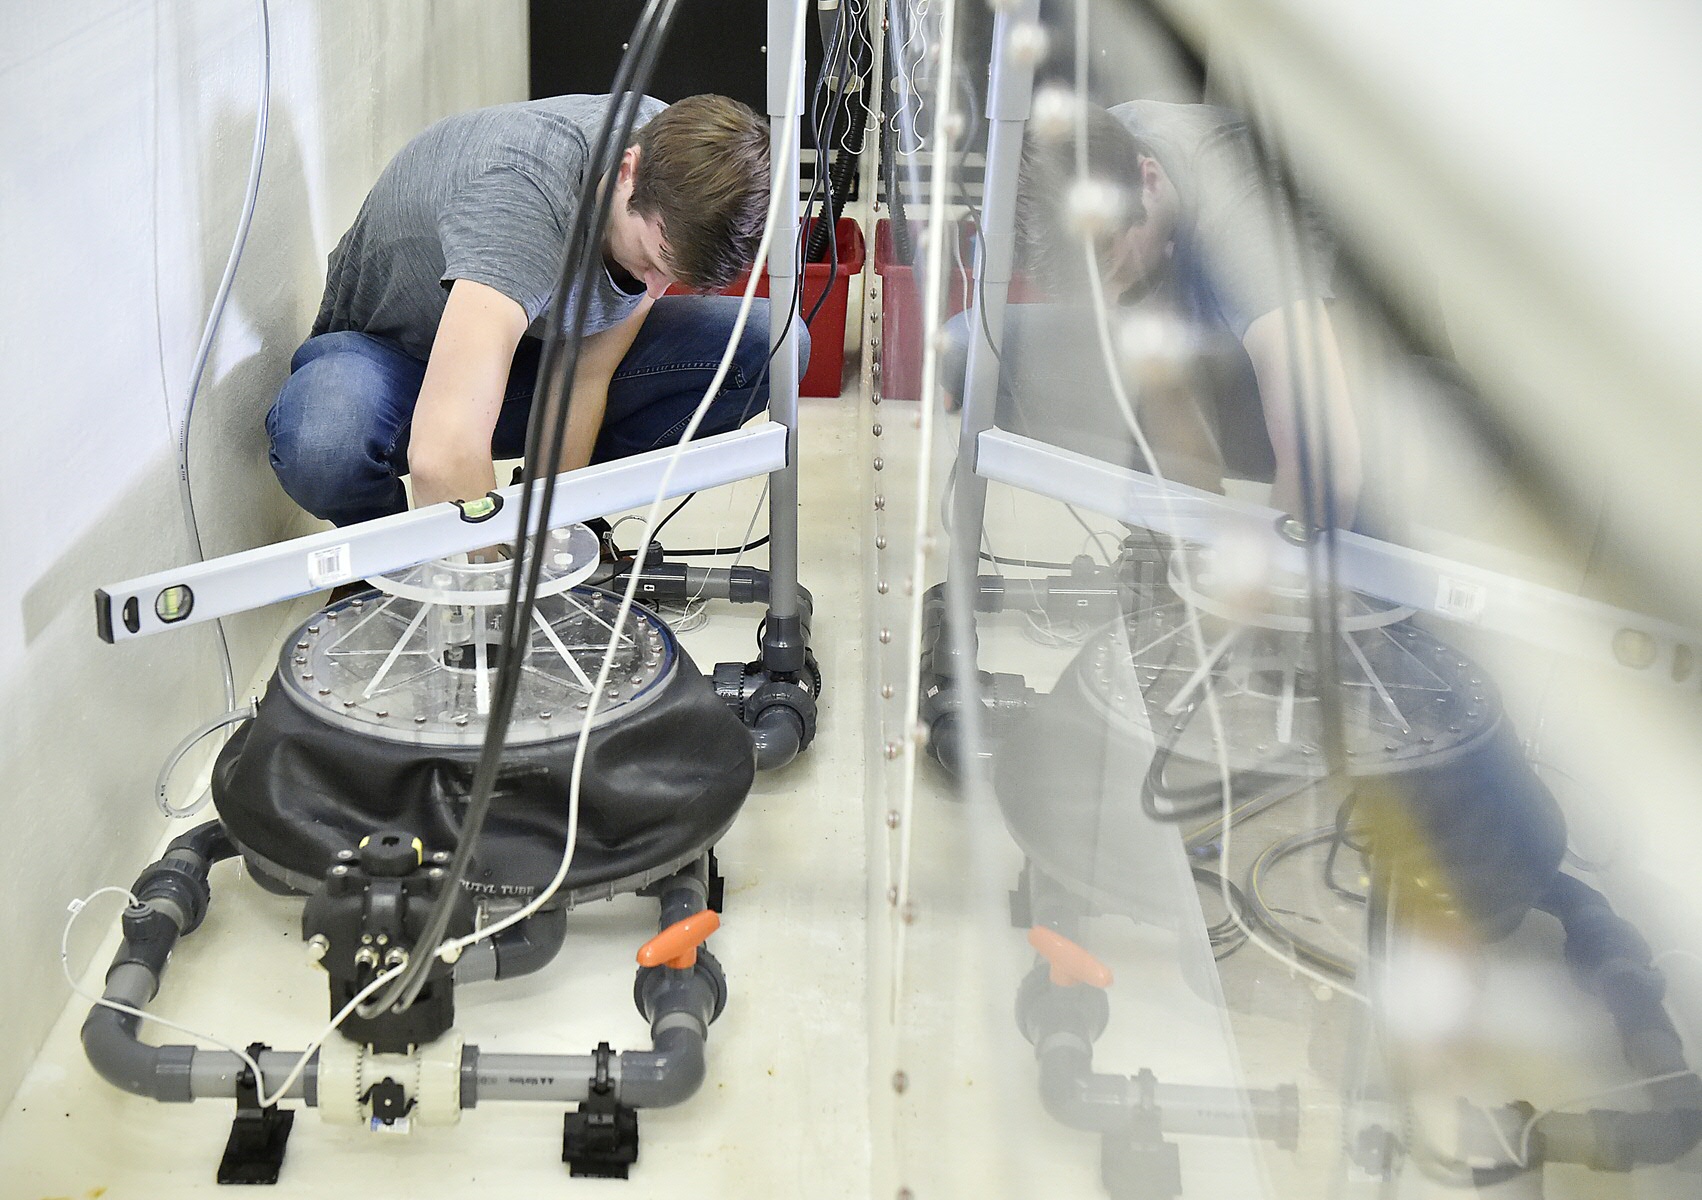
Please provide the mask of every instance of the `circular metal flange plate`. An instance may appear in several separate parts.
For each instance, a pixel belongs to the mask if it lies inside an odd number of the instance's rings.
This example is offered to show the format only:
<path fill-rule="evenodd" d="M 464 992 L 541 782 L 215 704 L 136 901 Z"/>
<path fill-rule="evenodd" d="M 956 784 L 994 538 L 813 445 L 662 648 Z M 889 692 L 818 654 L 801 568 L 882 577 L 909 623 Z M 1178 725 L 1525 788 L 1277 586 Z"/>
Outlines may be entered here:
<path fill-rule="evenodd" d="M 1222 750 L 1232 770 L 1311 778 L 1325 773 L 1322 734 L 1326 710 L 1316 672 L 1313 633 L 1226 622 L 1202 615 L 1197 642 L 1180 601 L 1172 599 L 1144 605 L 1121 621 L 1102 627 L 1089 641 L 1079 662 L 1085 687 L 1103 707 L 1108 719 L 1172 749 L 1174 757 L 1215 765 L 1220 755 L 1204 700 L 1208 679 L 1223 730 Z M 1502 707 L 1482 671 L 1458 652 L 1410 623 L 1344 626 L 1337 646 L 1341 677 L 1338 697 L 1350 769 L 1355 775 L 1373 775 L 1435 765 L 1464 753 L 1484 740 L 1498 724 Z"/>
<path fill-rule="evenodd" d="M 482 645 L 434 647 L 429 632 L 435 607 L 441 613 L 457 606 L 427 604 L 407 597 L 370 592 L 345 600 L 314 615 L 285 642 L 277 672 L 287 695 L 315 716 L 355 732 L 405 744 L 464 746 L 481 744 L 499 665 Z M 508 736 L 510 745 L 532 744 L 577 735 L 610 637 L 620 598 L 599 589 L 583 587 L 539 598 Z M 660 617 L 635 605 L 622 625 L 608 681 L 598 701 L 595 728 L 619 719 L 652 700 L 676 669 L 678 654 L 675 638 Z"/>

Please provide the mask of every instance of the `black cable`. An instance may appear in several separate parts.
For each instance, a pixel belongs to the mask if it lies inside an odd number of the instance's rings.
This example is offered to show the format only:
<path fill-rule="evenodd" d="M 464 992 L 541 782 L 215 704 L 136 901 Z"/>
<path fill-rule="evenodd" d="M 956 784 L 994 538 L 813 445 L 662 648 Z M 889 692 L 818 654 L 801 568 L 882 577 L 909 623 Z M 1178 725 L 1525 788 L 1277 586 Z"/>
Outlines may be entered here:
<path fill-rule="evenodd" d="M 1365 904 L 1368 899 L 1367 895 L 1352 890 L 1337 882 L 1335 875 L 1335 866 L 1340 849 L 1345 847 L 1362 855 L 1368 853 L 1364 846 L 1354 843 L 1349 836 L 1349 818 L 1357 796 L 1351 792 L 1338 808 L 1334 824 L 1334 832 L 1323 868 L 1323 878 L 1328 889 L 1340 898 L 1354 903 Z"/>
<path fill-rule="evenodd" d="M 914 253 L 898 170 L 897 131 L 892 127 L 901 114 L 902 98 L 894 99 L 898 94 L 894 86 L 897 81 L 898 45 L 906 41 L 906 15 L 895 1 L 888 5 L 887 30 L 882 42 L 886 61 L 881 108 L 882 113 L 880 151 L 882 159 L 881 168 L 889 217 L 889 225 L 896 262 L 907 266 L 913 263 Z"/>
<path fill-rule="evenodd" d="M 1295 835 L 1273 844 L 1260 854 L 1249 869 L 1244 896 L 1247 903 L 1247 914 L 1257 924 L 1283 943 L 1300 958 L 1338 977 L 1351 981 L 1357 973 L 1354 966 L 1322 945 L 1293 932 L 1262 899 L 1262 885 L 1272 868 L 1285 859 L 1301 851 L 1332 839 L 1337 835 L 1333 825 Z"/>
<path fill-rule="evenodd" d="M 852 43 L 846 32 L 847 11 L 842 4 L 835 23 L 834 49 L 841 57 L 830 76 L 830 65 L 825 54 L 822 71 L 818 75 L 811 106 L 812 130 L 819 152 L 822 146 L 831 145 L 837 134 L 838 119 L 842 106 L 830 95 L 826 104 L 825 133 L 822 128 L 822 96 L 829 79 L 843 74 L 848 69 Z M 832 291 L 839 269 L 837 229 L 830 227 L 828 243 L 830 267 L 825 287 L 803 321 L 808 329 Z M 805 236 L 810 224 L 806 221 L 799 233 L 798 251 L 795 257 L 797 288 L 800 299 L 807 262 Z M 827 178 L 826 174 L 818 169 L 812 180 L 809 207 L 813 207 L 817 191 Z M 824 194 L 831 198 L 831 183 Z M 830 213 L 817 221 L 828 221 Z"/>
<path fill-rule="evenodd" d="M 994 339 L 986 313 L 986 271 L 982 269 L 975 271 L 975 295 L 972 299 L 985 344 L 1002 372 L 1003 362 L 1000 350 Z M 986 258 L 986 242 L 983 219 L 986 187 L 985 156 L 984 152 L 982 191 L 982 204 L 978 205 L 971 200 L 966 185 L 963 192 L 967 216 L 970 220 L 975 239 L 976 262 L 984 269 Z M 977 122 L 984 120 L 986 115 L 976 109 L 974 88 L 965 82 L 963 88 L 967 110 L 974 114 L 970 121 Z M 961 184 L 972 140 L 966 135 L 958 160 L 956 172 Z M 1010 285 L 1007 281 L 1007 306 Z"/>
<path fill-rule="evenodd" d="M 652 540 L 658 539 L 665 526 L 687 506 L 697 493 L 693 492 L 688 494 L 660 521 L 652 532 Z"/>
<path fill-rule="evenodd" d="M 1221 960 L 1245 944 L 1248 939 L 1246 929 L 1249 907 L 1244 892 L 1225 877 L 1206 867 L 1196 865 L 1191 868 L 1192 876 L 1197 882 L 1208 886 L 1213 894 L 1230 909 L 1224 920 L 1207 927 L 1208 940 L 1215 950 L 1214 958 Z"/>
<path fill-rule="evenodd" d="M 1168 783 L 1164 778 L 1175 747 L 1198 712 L 1206 706 L 1202 701 L 1188 706 L 1172 725 L 1168 742 L 1155 746 L 1153 758 L 1142 782 L 1140 796 L 1143 811 L 1154 820 L 1169 823 L 1192 819 L 1223 811 L 1224 803 L 1224 786 L 1222 780 L 1215 779 L 1197 784 L 1179 786 Z M 1230 772 L 1228 786 L 1231 798 L 1245 786 L 1270 787 L 1281 777 L 1265 772 L 1247 770 Z M 1162 809 L 1157 806 L 1160 800 L 1171 806 Z"/>
<path fill-rule="evenodd" d="M 828 237 L 836 237 L 837 218 L 845 203 L 860 154 L 847 146 L 860 144 L 864 137 L 868 107 L 866 101 L 859 103 L 853 98 L 865 97 L 866 81 L 870 64 L 863 62 L 855 36 L 847 25 L 866 24 L 867 16 L 861 0 L 843 0 L 835 24 L 834 40 L 847 43 L 846 73 L 836 94 L 835 104 L 849 108 L 849 122 L 844 145 L 817 146 L 817 172 L 821 171 L 829 156 L 836 148 L 838 155 L 827 172 L 828 183 L 823 202 L 824 218 L 811 229 L 805 253 L 805 262 L 820 262 L 829 251 Z"/>
<path fill-rule="evenodd" d="M 613 103 L 604 116 L 585 177 L 595 199 L 591 206 L 582 193 L 567 237 L 548 322 L 528 430 L 519 515 L 497 673 L 485 735 L 449 873 L 450 882 L 435 901 L 407 967 L 366 1011 L 406 1010 L 424 984 L 442 939 L 493 796 L 517 691 L 543 564 L 543 547 L 567 422 L 566 384 L 578 362 L 595 271 L 603 269 L 601 243 L 611 210 L 618 157 L 630 140 L 644 94 L 679 0 L 649 0 L 637 23 L 612 85 Z M 542 494 L 534 501 L 539 470 L 544 470 Z M 571 299 L 571 313 L 564 323 L 563 310 Z"/>

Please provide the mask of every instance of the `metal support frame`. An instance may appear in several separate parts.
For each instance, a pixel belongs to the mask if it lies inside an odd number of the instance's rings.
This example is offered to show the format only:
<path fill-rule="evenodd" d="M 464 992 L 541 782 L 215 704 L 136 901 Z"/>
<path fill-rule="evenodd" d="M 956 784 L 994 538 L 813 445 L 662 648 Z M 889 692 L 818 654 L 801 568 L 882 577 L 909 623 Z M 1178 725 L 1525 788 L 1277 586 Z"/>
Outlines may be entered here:
<path fill-rule="evenodd" d="M 1026 0 L 998 11 L 993 32 L 987 106 L 989 124 L 981 212 L 981 230 L 967 312 L 969 337 L 954 488 L 951 500 L 953 539 L 947 566 L 948 595 L 957 583 L 972 587 L 978 570 L 979 535 L 984 519 L 986 482 L 976 471 L 977 436 L 994 426 L 1007 301 L 1014 263 L 1014 216 L 1024 128 L 1031 108 L 1034 70 L 1032 60 L 1014 61 L 1008 49 L 1013 28 L 1038 20 L 1038 0 Z"/>
<path fill-rule="evenodd" d="M 985 742 L 982 706 L 957 704 L 963 679 L 977 672 L 978 645 L 974 614 L 982 528 L 985 516 L 986 482 L 976 471 L 977 436 L 994 427 L 1007 303 L 1014 262 L 1014 220 L 1023 135 L 1031 104 L 1034 72 L 1032 59 L 1010 54 L 1013 31 L 1038 20 L 1039 0 L 1023 0 L 997 10 L 992 37 L 986 110 L 989 121 L 978 247 L 966 315 L 969 331 L 958 440 L 949 506 L 952 537 L 948 548 L 943 592 L 946 602 L 935 650 L 921 664 L 925 686 L 941 719 L 931 721 L 931 752 L 960 770 Z M 945 619 L 952 613 L 966 615 L 964 620 Z"/>
<path fill-rule="evenodd" d="M 770 116 L 772 185 L 780 198 L 769 253 L 771 362 L 769 411 L 771 419 L 786 428 L 786 460 L 769 475 L 770 542 L 769 546 L 770 594 L 762 647 L 764 664 L 774 671 L 795 672 L 803 668 L 805 647 L 799 629 L 798 572 L 798 420 L 800 368 L 795 306 L 789 303 L 795 289 L 803 286 L 797 262 L 797 232 L 800 216 L 797 155 L 782 140 L 789 123 L 794 141 L 801 141 L 802 78 L 796 90 L 791 87 L 792 58 L 803 49 L 796 44 L 796 11 L 805 0 L 770 0 L 768 11 L 768 107 Z"/>
<path fill-rule="evenodd" d="M 1337 531 L 1337 572 L 1342 587 L 1596 663 L 1627 668 L 1693 689 L 1702 686 L 1702 633 L 1509 576 L 1348 531 Z M 1307 567 L 1305 543 L 1289 536 L 1299 525 L 1277 509 L 1241 502 L 1174 482 L 1162 484 L 1154 477 L 1000 430 L 989 430 L 978 437 L 977 469 L 982 478 L 1092 510 L 1122 522 L 1207 546 L 1233 540 L 1238 553 L 1266 555 L 1272 569 L 1304 575 Z"/>
<path fill-rule="evenodd" d="M 477 518 L 448 502 L 167 570 L 108 586 L 96 592 L 97 626 L 104 641 L 116 642 L 234 614 L 359 579 L 389 573 L 437 558 L 515 539 L 521 484 L 515 484 L 492 493 L 501 502 L 487 518 Z M 772 420 L 756 426 L 585 468 L 559 477 L 547 523 L 551 528 L 653 502 L 671 458 L 679 456 L 664 498 L 727 484 L 768 472 L 795 475 L 795 434 Z M 786 593 L 796 613 L 796 534 L 794 486 L 791 531 L 792 588 Z"/>

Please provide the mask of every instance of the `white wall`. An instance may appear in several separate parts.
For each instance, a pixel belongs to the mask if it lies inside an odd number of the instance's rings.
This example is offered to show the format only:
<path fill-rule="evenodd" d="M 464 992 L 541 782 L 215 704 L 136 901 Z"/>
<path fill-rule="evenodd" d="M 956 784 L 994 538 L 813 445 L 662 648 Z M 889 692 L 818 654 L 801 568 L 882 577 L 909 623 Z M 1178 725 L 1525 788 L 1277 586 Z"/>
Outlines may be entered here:
<path fill-rule="evenodd" d="M 0 920 L 0 1107 L 8 1100 L 67 996 L 56 961 L 66 902 L 103 884 L 128 884 L 165 827 L 151 799 L 153 775 L 172 744 L 223 705 L 212 635 L 201 627 L 109 648 L 94 636 L 93 589 L 186 560 L 167 404 L 181 405 L 197 340 L 237 222 L 256 108 L 258 25 L 254 0 L 80 0 L 70 3 L 0 0 L 0 264 L 0 595 L 0 810 L 5 818 Z M 274 4 L 271 135 L 255 225 L 197 409 L 191 465 L 207 554 L 221 554 L 303 531 L 306 520 L 280 492 L 266 464 L 262 418 L 317 307 L 325 258 L 384 162 L 413 133 L 448 112 L 525 97 L 526 24 L 524 0 L 291 0 Z M 240 687 L 258 672 L 286 612 L 273 608 L 229 623 Z M 104 907 L 73 942 L 74 968 L 83 966 L 112 910 Z"/>

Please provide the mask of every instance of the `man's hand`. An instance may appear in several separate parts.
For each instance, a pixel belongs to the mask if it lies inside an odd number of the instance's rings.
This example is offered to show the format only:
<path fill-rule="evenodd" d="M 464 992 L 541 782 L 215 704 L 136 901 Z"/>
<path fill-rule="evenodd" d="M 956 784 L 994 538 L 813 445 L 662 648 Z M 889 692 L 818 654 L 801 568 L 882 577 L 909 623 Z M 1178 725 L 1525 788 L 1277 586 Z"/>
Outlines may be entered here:
<path fill-rule="evenodd" d="M 495 479 L 490 450 L 493 431 L 501 408 L 516 347 L 528 324 L 522 306 L 490 286 L 462 279 L 453 284 L 434 341 L 414 415 L 408 455 L 415 505 L 421 507 L 442 501 L 475 499 L 494 489 Z"/>
<path fill-rule="evenodd" d="M 1299 466 L 1300 456 L 1299 431 L 1296 422 L 1300 379 L 1307 379 L 1317 402 L 1310 412 L 1321 428 L 1308 430 L 1313 448 L 1329 447 L 1337 526 L 1348 527 L 1354 519 L 1362 483 L 1362 450 L 1339 345 L 1330 319 L 1321 301 L 1299 301 L 1259 316 L 1249 326 L 1242 340 L 1253 366 L 1276 463 L 1270 504 L 1284 512 L 1297 515 L 1305 512 Z M 1291 359 L 1290 344 L 1300 356 L 1298 367 Z"/>

